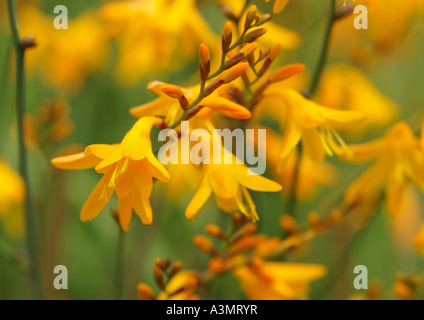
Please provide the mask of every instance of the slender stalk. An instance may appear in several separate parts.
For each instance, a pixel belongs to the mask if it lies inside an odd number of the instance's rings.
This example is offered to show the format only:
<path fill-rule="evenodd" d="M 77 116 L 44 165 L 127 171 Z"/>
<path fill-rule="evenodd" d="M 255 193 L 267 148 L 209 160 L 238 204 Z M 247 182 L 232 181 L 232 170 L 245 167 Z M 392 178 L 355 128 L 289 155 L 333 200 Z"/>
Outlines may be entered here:
<path fill-rule="evenodd" d="M 317 66 L 312 79 L 311 85 L 306 95 L 309 97 L 313 95 L 317 88 L 322 75 L 322 73 L 326 63 L 330 40 L 330 38 L 334 23 L 336 19 L 336 0 L 330 0 L 330 10 L 329 14 L 322 47 Z M 297 204 L 296 190 L 297 190 L 298 183 L 302 157 L 302 150 L 300 146 L 298 148 L 298 155 L 295 166 L 293 174 L 292 182 L 286 210 L 288 214 L 294 215 L 296 210 Z"/>
<path fill-rule="evenodd" d="M 119 226 L 119 236 L 116 261 L 115 270 L 114 284 L 113 293 L 114 300 L 121 300 L 123 297 L 123 286 L 124 276 L 123 278 L 124 270 L 124 254 L 125 234 Z"/>
<path fill-rule="evenodd" d="M 327 60 L 327 56 L 330 40 L 331 34 L 336 17 L 336 0 L 330 0 L 330 12 L 328 18 L 326 29 L 325 31 L 323 44 L 316 69 L 314 73 L 314 77 L 313 77 L 309 91 L 309 95 L 312 96 L 316 90 L 318 86 L 324 68 Z"/>
<path fill-rule="evenodd" d="M 25 81 L 25 53 L 26 47 L 21 40 L 18 30 L 16 8 L 14 0 L 7 0 L 9 18 L 12 35 L 13 44 L 15 49 L 16 63 L 16 98 L 17 120 L 18 133 L 19 153 L 19 163 L 20 173 L 24 180 L 26 187 L 25 208 L 26 226 L 27 230 L 26 234 L 26 238 L 29 256 L 32 266 L 30 275 L 33 287 L 35 298 L 42 299 L 42 291 L 41 282 L 39 276 L 39 264 L 37 252 L 37 234 L 36 221 L 32 204 L 28 169 L 27 152 L 24 141 L 24 132 L 23 123 L 26 110 Z"/>

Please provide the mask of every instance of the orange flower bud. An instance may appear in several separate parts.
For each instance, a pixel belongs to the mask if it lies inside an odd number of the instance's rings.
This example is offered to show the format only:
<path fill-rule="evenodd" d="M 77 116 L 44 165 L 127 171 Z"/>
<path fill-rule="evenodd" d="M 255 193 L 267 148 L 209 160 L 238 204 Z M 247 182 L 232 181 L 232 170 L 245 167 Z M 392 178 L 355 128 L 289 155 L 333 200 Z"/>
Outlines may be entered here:
<path fill-rule="evenodd" d="M 221 6 L 221 10 L 224 15 L 230 20 L 232 21 L 236 21 L 238 19 L 232 9 L 228 6 Z"/>
<path fill-rule="evenodd" d="M 209 49 L 206 44 L 202 43 L 199 48 L 199 54 L 200 68 L 201 78 L 202 80 L 206 80 L 210 72 L 210 53 Z"/>
<path fill-rule="evenodd" d="M 228 52 L 232 42 L 233 32 L 233 28 L 232 23 L 228 21 L 228 22 L 225 23 L 223 32 L 222 37 L 222 50 L 225 54 L 226 53 Z"/>
<path fill-rule="evenodd" d="M 308 220 L 311 225 L 315 225 L 320 222 L 320 218 L 318 214 L 319 213 L 313 212 L 308 215 Z"/>
<path fill-rule="evenodd" d="M 257 43 L 253 42 L 243 46 L 243 48 L 238 52 L 241 53 L 245 56 L 247 56 L 254 52 L 256 49 L 258 45 Z"/>
<path fill-rule="evenodd" d="M 171 278 L 175 275 L 181 270 L 182 266 L 182 265 L 181 261 L 177 261 L 173 266 L 170 271 L 169 276 Z"/>
<path fill-rule="evenodd" d="M 175 99 L 179 99 L 183 97 L 184 95 L 184 94 L 180 87 L 176 86 L 177 85 L 165 84 L 167 85 L 162 85 L 161 88 L 162 92 L 169 96 L 170 97 Z"/>
<path fill-rule="evenodd" d="M 285 80 L 298 74 L 302 72 L 305 68 L 306 67 L 302 64 L 290 64 L 292 65 L 285 66 L 279 69 L 272 74 L 269 79 L 272 82 L 277 82 Z"/>
<path fill-rule="evenodd" d="M 248 63 L 244 62 L 242 62 L 225 71 L 221 74 L 219 78 L 223 80 L 224 85 L 226 83 L 232 82 L 243 74 L 244 74 L 248 67 Z"/>
<path fill-rule="evenodd" d="M 216 273 L 221 273 L 225 271 L 226 269 L 226 265 L 223 259 L 218 257 L 210 260 L 208 264 L 208 269 L 213 272 Z"/>
<path fill-rule="evenodd" d="M 159 264 L 160 258 L 159 261 L 155 261 L 153 268 L 154 277 L 155 281 L 159 288 L 164 289 L 163 272 L 163 266 L 161 266 L 160 262 Z"/>
<path fill-rule="evenodd" d="M 217 253 L 214 247 L 212 242 L 207 238 L 204 236 L 200 235 L 196 235 L 193 239 L 194 243 L 198 248 L 207 253 L 213 256 L 215 256 Z"/>
<path fill-rule="evenodd" d="M 260 26 L 264 24 L 272 19 L 272 15 L 270 14 L 263 14 L 258 20 L 257 19 L 256 26 Z"/>
<path fill-rule="evenodd" d="M 155 300 L 155 295 L 151 287 L 143 283 L 139 284 L 138 283 L 137 289 L 139 300 Z"/>
<path fill-rule="evenodd" d="M 230 241 L 232 243 L 236 242 L 238 240 L 243 237 L 254 233 L 257 229 L 257 225 L 254 223 L 249 223 L 247 224 L 246 224 L 237 231 L 232 237 Z"/>
<path fill-rule="evenodd" d="M 297 227 L 297 223 L 295 219 L 291 216 L 286 214 L 282 216 L 281 216 L 279 220 L 281 228 L 285 231 L 289 233 L 293 233 L 296 231 Z"/>
<path fill-rule="evenodd" d="M 205 88 L 204 93 L 204 97 L 206 97 L 208 96 L 221 86 L 225 82 L 221 79 L 217 79 L 215 80 Z"/>
<path fill-rule="evenodd" d="M 226 235 L 225 233 L 219 226 L 215 225 L 207 225 L 206 228 L 205 227 L 207 233 L 214 237 L 222 239 L 226 237 Z"/>
<path fill-rule="evenodd" d="M 281 49 L 281 44 L 278 44 L 274 46 L 271 50 L 270 54 L 269 55 L 269 59 L 270 57 L 271 61 L 274 61 L 277 57 Z"/>

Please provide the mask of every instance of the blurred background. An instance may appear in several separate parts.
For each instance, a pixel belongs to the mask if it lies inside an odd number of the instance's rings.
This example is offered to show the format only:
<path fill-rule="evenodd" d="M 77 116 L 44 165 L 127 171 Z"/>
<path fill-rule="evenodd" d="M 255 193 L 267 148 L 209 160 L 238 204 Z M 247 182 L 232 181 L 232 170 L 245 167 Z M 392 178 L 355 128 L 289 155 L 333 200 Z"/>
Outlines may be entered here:
<path fill-rule="evenodd" d="M 34 35 L 38 45 L 27 54 L 27 109 L 26 127 L 31 185 L 40 233 L 43 283 L 49 299 L 112 299 L 119 230 L 110 212 L 117 206 L 113 200 L 95 220 L 84 223 L 79 220 L 80 209 L 100 177 L 93 170 L 65 172 L 56 169 L 49 163 L 53 157 L 82 150 L 84 146 L 96 143 L 118 143 L 135 122 L 127 110 L 154 99 L 154 95 L 145 88 L 150 81 L 159 80 L 184 86 L 196 84 L 198 75 L 197 47 L 202 41 L 217 49 L 225 18 L 217 5 L 228 1 L 181 1 L 195 3 L 190 11 L 177 1 L 144 0 L 146 6 L 145 19 L 104 6 L 113 1 L 86 1 L 17 1 L 21 36 Z M 369 30 L 354 30 L 353 15 L 335 23 L 330 45 L 327 67 L 314 99 L 328 106 L 363 109 L 375 114 L 360 128 L 342 134 L 347 143 L 364 142 L 380 137 L 389 126 L 402 119 L 418 131 L 424 118 L 424 40 L 423 9 L 419 1 L 388 1 L 392 5 L 379 5 L 357 0 L 369 7 Z M 324 264 L 330 273 L 312 285 L 311 299 L 346 299 L 359 292 L 352 287 L 354 265 L 367 265 L 372 286 L 385 298 L 394 298 L 393 288 L 398 274 L 422 274 L 424 260 L 414 251 L 412 240 L 424 220 L 422 193 L 414 189 L 403 213 L 395 219 L 389 217 L 383 204 L 364 225 L 353 228 L 343 224 L 292 253 L 286 260 Z M 125 238 L 124 267 L 124 299 L 137 299 L 136 284 L 143 281 L 155 287 L 151 268 L 156 257 L 182 261 L 185 269 L 205 269 L 208 258 L 193 245 L 192 238 L 212 222 L 229 227 L 232 219 L 218 210 L 214 201 L 209 202 L 197 220 L 190 222 L 184 216 L 185 209 L 194 193 L 193 185 L 172 186 L 157 185 L 151 199 L 154 215 L 153 225 L 145 226 L 135 217 Z M 13 51 L 4 0 L 0 5 L 0 165 L 1 192 L 7 194 L 0 202 L 0 240 L 25 253 L 24 226 L 21 203 L 24 191 L 16 173 L 18 158 L 15 106 L 15 77 Z M 306 64 L 306 73 L 289 84 L 300 90 L 307 86 L 321 50 L 330 2 L 319 0 L 291 1 L 283 12 L 273 17 L 274 24 L 266 41 L 271 45 L 281 42 L 284 47 L 277 66 L 293 63 Z M 366 166 L 346 164 L 335 158 L 327 158 L 324 169 L 314 169 L 305 178 L 305 187 L 312 190 L 303 196 L 295 217 L 299 224 L 305 223 L 311 211 L 325 218 L 332 205 Z M 259 231 L 270 236 L 281 236 L 282 230 L 277 221 L 284 212 L 284 194 L 253 194 L 260 216 Z M 30 299 L 28 278 L 0 256 L 0 299 Z M 202 297 L 208 299 L 244 299 L 243 294 L 237 281 L 231 275 L 218 279 Z M 69 270 L 69 291 L 53 290 L 53 267 L 64 264 Z M 68 30 L 53 29 L 55 5 L 66 5 L 69 15 Z M 271 13 L 272 3 L 257 1 L 260 10 Z"/>

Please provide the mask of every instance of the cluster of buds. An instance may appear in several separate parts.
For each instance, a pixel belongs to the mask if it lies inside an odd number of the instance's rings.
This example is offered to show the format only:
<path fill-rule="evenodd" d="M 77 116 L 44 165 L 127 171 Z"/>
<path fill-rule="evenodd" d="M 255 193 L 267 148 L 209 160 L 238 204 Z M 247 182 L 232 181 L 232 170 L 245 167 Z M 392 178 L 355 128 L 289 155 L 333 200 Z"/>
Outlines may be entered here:
<path fill-rule="evenodd" d="M 401 274 L 397 275 L 397 280 L 394 287 L 395 294 L 401 299 L 408 300 L 413 300 L 420 299 L 424 298 L 424 287 L 422 286 L 423 282 L 421 276 L 407 276 Z"/>
<path fill-rule="evenodd" d="M 169 259 L 164 260 L 157 258 L 154 263 L 153 272 L 155 281 L 160 290 L 160 294 L 156 295 L 151 287 L 143 283 L 138 285 L 138 294 L 140 300 L 166 300 L 170 299 L 187 300 L 198 299 L 198 296 L 193 293 L 199 288 L 199 279 L 197 273 L 193 271 L 181 271 L 182 264 L 179 260 L 173 264 Z"/>
<path fill-rule="evenodd" d="M 231 232 L 227 233 L 216 225 L 208 225 L 205 229 L 209 236 L 223 244 L 225 249 L 220 251 L 215 247 L 213 241 L 209 238 L 202 235 L 198 235 L 194 237 L 194 243 L 199 249 L 208 254 L 211 258 L 208 265 L 208 271 L 214 274 L 219 274 L 233 271 L 237 268 L 242 266 L 249 265 L 268 256 L 274 249 L 278 247 L 280 240 L 276 238 L 270 239 L 261 234 L 254 234 L 257 230 L 257 224 L 249 222 L 247 218 L 239 213 L 234 213 Z"/>

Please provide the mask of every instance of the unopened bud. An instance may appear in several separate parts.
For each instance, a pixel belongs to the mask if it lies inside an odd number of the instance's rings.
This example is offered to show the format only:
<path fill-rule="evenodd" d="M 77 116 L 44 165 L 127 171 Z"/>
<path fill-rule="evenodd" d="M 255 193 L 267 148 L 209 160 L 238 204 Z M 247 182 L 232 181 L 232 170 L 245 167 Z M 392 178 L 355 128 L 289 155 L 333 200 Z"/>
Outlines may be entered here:
<path fill-rule="evenodd" d="M 221 6 L 221 10 L 224 15 L 230 20 L 233 21 L 237 21 L 238 18 L 236 16 L 232 9 L 228 6 Z"/>
<path fill-rule="evenodd" d="M 249 65 L 245 62 L 242 62 L 238 64 L 225 71 L 221 74 L 219 78 L 224 82 L 222 83 L 229 83 L 233 81 L 245 73 Z"/>
<path fill-rule="evenodd" d="M 296 231 L 297 227 L 297 223 L 295 219 L 290 215 L 284 214 L 286 215 L 281 216 L 279 220 L 281 228 L 285 231 L 289 233 L 293 233 Z"/>
<path fill-rule="evenodd" d="M 205 88 L 204 93 L 204 97 L 206 97 L 210 95 L 211 94 L 223 84 L 224 84 L 224 81 L 221 79 L 217 79 L 215 80 Z"/>
<path fill-rule="evenodd" d="M 256 18 L 257 13 L 257 9 L 256 5 L 253 5 L 248 12 L 246 16 L 244 28 L 245 28 L 245 30 L 249 29 L 251 25 L 252 25 Z"/>
<path fill-rule="evenodd" d="M 230 242 L 234 242 L 247 235 L 253 234 L 257 229 L 257 224 L 253 223 L 248 223 L 239 229 L 232 237 L 230 241 Z"/>
<path fill-rule="evenodd" d="M 37 46 L 36 40 L 34 36 L 28 36 L 24 38 L 21 43 L 22 48 L 25 49 L 32 48 Z"/>
<path fill-rule="evenodd" d="M 155 295 L 153 291 L 148 285 L 141 283 L 142 284 L 138 284 L 137 289 L 139 300 L 155 300 Z"/>
<path fill-rule="evenodd" d="M 302 72 L 305 68 L 306 67 L 302 64 L 290 64 L 292 65 L 285 66 L 279 69 L 272 74 L 269 78 L 271 82 L 277 82 L 285 80 L 298 74 Z"/>
<path fill-rule="evenodd" d="M 169 276 L 169 278 L 171 278 L 177 274 L 181 269 L 182 268 L 182 264 L 181 261 L 177 261 L 173 266 L 170 271 Z"/>
<path fill-rule="evenodd" d="M 257 21 L 255 25 L 256 26 L 260 26 L 264 24 L 272 19 L 272 15 L 270 14 L 264 14 L 258 19 L 257 20 Z"/>
<path fill-rule="evenodd" d="M 228 21 L 228 22 L 225 23 L 223 32 L 222 37 L 222 51 L 225 53 L 227 53 L 231 47 L 233 34 L 233 28 L 232 23 Z"/>
<path fill-rule="evenodd" d="M 153 267 L 154 278 L 156 283 L 159 288 L 163 290 L 164 288 L 163 271 L 162 267 L 156 262 L 155 263 Z"/>
<path fill-rule="evenodd" d="M 206 232 L 212 236 L 220 239 L 224 239 L 226 236 L 225 232 L 218 226 L 216 225 L 207 225 L 205 229 L 206 229 Z"/>
<path fill-rule="evenodd" d="M 258 45 L 257 43 L 253 42 L 242 47 L 239 52 L 243 54 L 244 56 L 248 56 L 249 55 L 255 51 Z"/>
<path fill-rule="evenodd" d="M 167 85 L 162 85 L 161 88 L 162 92 L 163 92 L 170 97 L 175 99 L 179 99 L 184 96 L 184 94 L 180 87 L 176 86 L 177 85 L 165 84 Z"/>
<path fill-rule="evenodd" d="M 274 61 L 277 57 L 280 52 L 281 48 L 281 44 L 278 44 L 276 45 L 272 48 L 270 53 L 269 54 L 269 59 L 271 59 L 271 61 Z"/>
<path fill-rule="evenodd" d="M 200 235 L 196 235 L 193 239 L 195 245 L 201 250 L 207 253 L 212 256 L 216 256 L 218 254 L 217 253 L 212 243 L 209 239 L 204 236 Z"/>
<path fill-rule="evenodd" d="M 263 64 L 262 68 L 261 69 L 258 73 L 258 77 L 262 77 L 269 69 L 272 63 L 272 60 L 269 58 L 267 58 Z"/>
<path fill-rule="evenodd" d="M 242 42 L 244 43 L 248 42 L 252 42 L 256 40 L 267 32 L 267 29 L 265 28 L 260 28 L 250 32 L 243 37 Z"/>
<path fill-rule="evenodd" d="M 199 53 L 200 71 L 202 81 L 206 80 L 210 72 L 210 53 L 209 49 L 206 44 L 202 43 L 199 48 Z"/>

